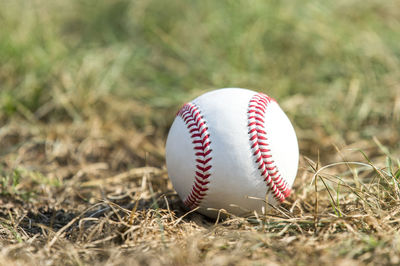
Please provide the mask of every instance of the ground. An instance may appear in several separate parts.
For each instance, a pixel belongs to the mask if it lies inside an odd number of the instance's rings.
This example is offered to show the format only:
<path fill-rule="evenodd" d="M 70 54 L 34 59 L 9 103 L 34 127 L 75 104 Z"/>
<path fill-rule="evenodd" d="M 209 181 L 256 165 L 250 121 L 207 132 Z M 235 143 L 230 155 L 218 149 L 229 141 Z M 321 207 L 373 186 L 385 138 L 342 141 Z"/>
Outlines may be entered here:
<path fill-rule="evenodd" d="M 0 2 L 0 264 L 5 265 L 171 265 L 262 265 L 266 264 L 315 265 L 325 264 L 400 264 L 400 195 L 399 191 L 400 165 L 400 65 L 399 41 L 400 5 L 398 1 L 271 1 L 169 1 L 155 0 L 69 1 L 19 1 Z M 223 219 L 213 220 L 185 208 L 168 179 L 164 151 L 168 129 L 181 105 L 204 92 L 223 87 L 242 87 L 264 92 L 277 99 L 295 127 L 300 147 L 299 171 L 290 197 L 280 206 L 261 216 L 243 218 L 229 215 Z"/>

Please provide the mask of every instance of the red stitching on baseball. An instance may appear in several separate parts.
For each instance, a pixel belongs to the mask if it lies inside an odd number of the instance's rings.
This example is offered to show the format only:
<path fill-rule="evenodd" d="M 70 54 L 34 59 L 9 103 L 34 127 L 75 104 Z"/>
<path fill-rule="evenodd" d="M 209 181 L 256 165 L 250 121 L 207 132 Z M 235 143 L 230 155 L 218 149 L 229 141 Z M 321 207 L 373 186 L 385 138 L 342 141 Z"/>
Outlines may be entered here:
<path fill-rule="evenodd" d="M 271 151 L 268 147 L 268 139 L 266 130 L 264 126 L 265 117 L 267 108 L 270 103 L 275 101 L 274 99 L 262 93 L 258 93 L 252 97 L 249 103 L 248 112 L 248 126 L 249 130 L 248 132 L 252 150 L 255 161 L 258 165 L 260 173 L 273 195 L 278 201 L 283 202 L 290 193 L 290 189 L 286 182 L 279 173 L 279 170 L 276 165 L 274 159 L 273 161 Z"/>
<path fill-rule="evenodd" d="M 184 204 L 191 208 L 197 207 L 205 197 L 209 188 L 208 186 L 210 182 L 209 178 L 211 175 L 210 170 L 212 167 L 211 162 L 212 158 L 210 154 L 212 150 L 210 146 L 211 143 L 206 122 L 203 118 L 199 109 L 194 103 L 186 103 L 176 115 L 180 116 L 185 123 L 193 140 L 191 144 L 194 144 L 193 149 L 197 152 L 195 153 L 196 159 L 196 170 L 194 173 L 194 182 L 191 191 L 184 201 Z"/>

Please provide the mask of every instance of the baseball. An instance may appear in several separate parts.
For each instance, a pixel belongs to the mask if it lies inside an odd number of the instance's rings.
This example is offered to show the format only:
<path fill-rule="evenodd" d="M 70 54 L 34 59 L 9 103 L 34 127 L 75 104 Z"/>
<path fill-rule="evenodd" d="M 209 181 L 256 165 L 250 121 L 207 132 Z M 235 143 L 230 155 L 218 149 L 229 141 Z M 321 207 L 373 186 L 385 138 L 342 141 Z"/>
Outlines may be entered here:
<path fill-rule="evenodd" d="M 241 216 L 245 216 L 256 212 L 261 213 L 263 208 L 269 204 L 276 205 L 282 202 L 289 196 L 291 187 L 297 174 L 299 151 L 296 135 L 293 127 L 288 118 L 274 99 L 264 94 L 245 89 L 235 88 L 227 88 L 212 91 L 204 94 L 183 106 L 177 114 L 169 132 L 166 144 L 166 162 L 169 176 L 175 189 L 186 206 L 192 209 L 198 207 L 199 212 L 210 217 L 216 217 L 218 210 L 223 209 L 230 213 Z"/>

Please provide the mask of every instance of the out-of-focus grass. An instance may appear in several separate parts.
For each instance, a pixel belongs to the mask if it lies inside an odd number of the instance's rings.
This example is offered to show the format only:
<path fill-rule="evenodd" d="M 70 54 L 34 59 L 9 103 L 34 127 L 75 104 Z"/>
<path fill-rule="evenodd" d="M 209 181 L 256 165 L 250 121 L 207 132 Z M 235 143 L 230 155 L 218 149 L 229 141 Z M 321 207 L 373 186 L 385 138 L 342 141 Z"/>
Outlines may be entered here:
<path fill-rule="evenodd" d="M 156 112 L 128 114 L 124 119 L 134 121 L 141 128 L 151 122 L 164 132 L 173 117 L 173 111 L 183 102 L 207 90 L 223 87 L 243 87 L 267 92 L 282 102 L 298 127 L 305 128 L 321 127 L 323 133 L 335 137 L 337 141 L 352 141 L 356 138 L 374 136 L 383 124 L 399 120 L 399 26 L 400 9 L 397 1 L 307 1 L 225 1 L 166 1 L 153 0 L 131 1 L 124 0 L 104 1 L 19 1 L 2 1 L 0 20 L 0 44 L 1 122 L 19 116 L 42 120 L 55 119 L 88 120 L 93 113 L 103 112 L 109 107 L 107 99 L 114 98 L 135 100 L 132 104 L 147 106 Z"/>
<path fill-rule="evenodd" d="M 36 1 L 16 0 L 0 2 L 0 263 L 69 264 L 79 265 L 96 263 L 121 264 L 229 264 L 274 263 L 318 265 L 322 263 L 400 263 L 399 247 L 400 87 L 400 2 L 371 0 L 309 1 L 264 1 L 102 0 Z M 217 225 L 198 214 L 186 212 L 168 180 L 163 153 L 167 131 L 180 105 L 206 91 L 222 87 L 241 87 L 262 91 L 276 98 L 291 119 L 298 135 L 301 154 L 312 159 L 302 158 L 293 194 L 282 208 L 262 217 L 243 218 L 231 217 Z M 317 178 L 316 187 L 310 185 L 314 173 L 326 162 L 361 161 L 371 166 L 373 172 L 353 164 L 340 164 L 323 170 Z"/>

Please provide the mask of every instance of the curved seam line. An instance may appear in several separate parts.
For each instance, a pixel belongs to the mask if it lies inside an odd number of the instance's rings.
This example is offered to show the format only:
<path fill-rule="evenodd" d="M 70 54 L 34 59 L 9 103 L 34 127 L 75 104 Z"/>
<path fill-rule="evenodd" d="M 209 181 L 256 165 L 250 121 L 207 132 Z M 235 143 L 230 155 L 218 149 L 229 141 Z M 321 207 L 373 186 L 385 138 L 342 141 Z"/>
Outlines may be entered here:
<path fill-rule="evenodd" d="M 186 103 L 177 114 L 177 116 L 181 117 L 187 128 L 190 135 L 195 153 L 195 160 L 196 164 L 195 167 L 193 184 L 190 192 L 184 200 L 184 204 L 192 209 L 200 205 L 202 201 L 207 196 L 207 192 L 209 188 L 212 164 L 211 165 L 212 160 L 211 151 L 212 153 L 210 135 L 208 131 L 207 123 L 204 119 L 199 108 L 193 103 Z"/>
<path fill-rule="evenodd" d="M 258 166 L 260 173 L 273 195 L 278 201 L 283 202 L 290 193 L 290 189 L 286 182 L 280 173 L 278 168 L 273 159 L 272 151 L 268 148 L 269 144 L 266 127 L 264 126 L 266 110 L 268 106 L 271 102 L 276 102 L 274 99 L 262 93 L 257 93 L 250 99 L 248 110 L 248 121 L 249 137 L 253 156 Z"/>

